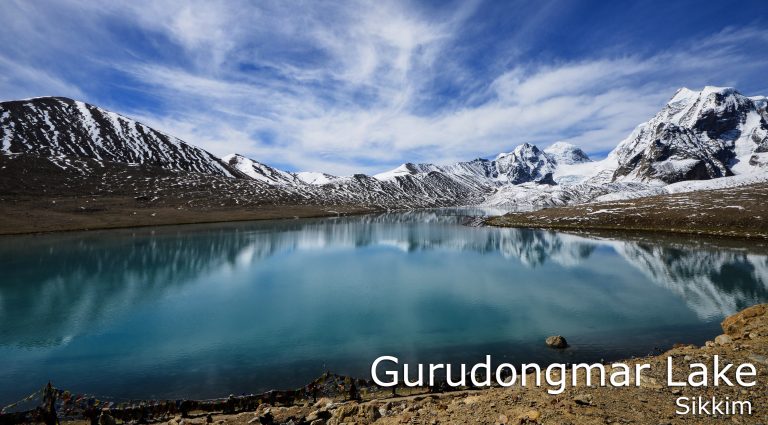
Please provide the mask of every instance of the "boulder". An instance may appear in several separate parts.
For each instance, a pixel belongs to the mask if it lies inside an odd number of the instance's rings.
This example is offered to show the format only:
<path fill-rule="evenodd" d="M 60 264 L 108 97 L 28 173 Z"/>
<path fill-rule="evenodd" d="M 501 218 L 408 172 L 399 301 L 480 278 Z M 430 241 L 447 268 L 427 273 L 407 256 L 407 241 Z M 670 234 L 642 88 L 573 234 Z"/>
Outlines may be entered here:
<path fill-rule="evenodd" d="M 372 423 L 379 419 L 382 416 L 378 408 L 378 406 L 374 405 L 370 405 L 366 407 L 364 411 L 366 420 L 370 423 Z"/>
<path fill-rule="evenodd" d="M 727 345 L 731 343 L 732 343 L 732 338 L 725 334 L 724 334 L 717 336 L 714 341 L 718 345 Z"/>
<path fill-rule="evenodd" d="M 563 336 L 557 335 L 556 336 L 552 336 L 548 337 L 545 341 L 548 346 L 552 348 L 561 349 L 568 347 L 568 344 L 566 340 Z"/>
<path fill-rule="evenodd" d="M 581 405 L 591 405 L 592 403 L 592 397 L 591 395 L 586 393 L 581 393 L 583 394 L 577 394 L 577 395 L 573 397 L 573 400 L 576 404 Z"/>
<path fill-rule="evenodd" d="M 738 338 L 752 330 L 768 324 L 768 304 L 758 304 L 726 318 L 720 325 L 725 333 L 733 338 Z"/>
<path fill-rule="evenodd" d="M 520 417 L 520 422 L 523 423 L 533 422 L 537 422 L 541 416 L 541 413 L 537 410 L 529 410 Z"/>

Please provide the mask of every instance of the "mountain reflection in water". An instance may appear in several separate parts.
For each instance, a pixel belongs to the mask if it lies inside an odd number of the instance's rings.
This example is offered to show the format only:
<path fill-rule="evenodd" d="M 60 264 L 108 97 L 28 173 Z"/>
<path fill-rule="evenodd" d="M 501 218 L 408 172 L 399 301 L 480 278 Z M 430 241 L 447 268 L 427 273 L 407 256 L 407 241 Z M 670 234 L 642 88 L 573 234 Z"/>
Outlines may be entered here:
<path fill-rule="evenodd" d="M 326 368 L 350 365 L 348 372 L 360 373 L 375 356 L 395 352 L 418 359 L 428 355 L 476 362 L 478 355 L 490 350 L 551 360 L 553 355 L 535 344 L 548 333 L 561 333 L 585 340 L 580 356 L 643 354 L 651 345 L 657 330 L 670 338 L 694 340 L 724 317 L 750 305 L 768 300 L 768 257 L 760 246 L 724 246 L 719 242 L 652 237 L 598 238 L 527 229 L 476 228 L 462 225 L 468 210 L 430 210 L 313 220 L 289 220 L 0 238 L 0 357 L 8 367 L 0 375 L 0 403 L 22 396 L 17 387 L 35 388 L 51 377 L 84 391 L 109 391 L 127 396 L 136 395 L 128 385 L 142 386 L 158 396 L 209 396 L 190 388 L 207 382 L 211 391 L 233 392 L 300 383 Z M 125 389 L 96 383 L 125 380 Z M 644 342 L 629 342 L 634 335 L 648 335 Z M 237 376 L 252 371 L 248 379 Z M 118 375 L 104 380 L 105 373 Z"/>

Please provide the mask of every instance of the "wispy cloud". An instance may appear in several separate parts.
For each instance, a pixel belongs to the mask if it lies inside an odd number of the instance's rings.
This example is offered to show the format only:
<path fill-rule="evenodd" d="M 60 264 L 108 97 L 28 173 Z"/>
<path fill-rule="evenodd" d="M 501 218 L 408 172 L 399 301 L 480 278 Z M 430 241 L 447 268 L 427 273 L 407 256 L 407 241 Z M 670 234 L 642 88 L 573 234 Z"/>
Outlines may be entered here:
<path fill-rule="evenodd" d="M 680 85 L 737 84 L 766 71 L 768 59 L 754 55 L 754 46 L 768 47 L 768 31 L 760 27 L 725 28 L 709 35 L 660 47 L 651 53 L 596 54 L 567 60 L 520 54 L 537 27 L 530 22 L 548 19 L 558 9 L 550 4 L 517 27 L 483 63 L 472 62 L 479 52 L 465 39 L 475 28 L 483 3 L 459 2 L 458 7 L 439 10 L 408 2 L 347 2 L 143 1 L 96 3 L 83 0 L 65 0 L 47 8 L 25 2 L 4 4 L 0 23 L 9 25 L 11 35 L 0 36 L 0 43 L 13 36 L 21 41 L 0 56 L 0 89 L 5 97 L 60 94 L 91 100 L 134 117 L 218 154 L 237 152 L 286 168 L 340 173 L 377 172 L 407 160 L 445 162 L 492 155 L 526 141 L 546 145 L 561 140 L 573 142 L 593 153 L 606 153 L 642 121 L 648 119 Z M 105 80 L 122 95 L 90 86 L 94 78 Z"/>
<path fill-rule="evenodd" d="M 84 95 L 80 88 L 75 85 L 61 79 L 43 69 L 26 65 L 15 61 L 10 60 L 0 54 L 0 87 L 2 87 L 0 100 L 12 100 L 29 97 L 31 93 L 54 93 L 61 96 L 66 96 L 76 98 L 82 98 Z"/>

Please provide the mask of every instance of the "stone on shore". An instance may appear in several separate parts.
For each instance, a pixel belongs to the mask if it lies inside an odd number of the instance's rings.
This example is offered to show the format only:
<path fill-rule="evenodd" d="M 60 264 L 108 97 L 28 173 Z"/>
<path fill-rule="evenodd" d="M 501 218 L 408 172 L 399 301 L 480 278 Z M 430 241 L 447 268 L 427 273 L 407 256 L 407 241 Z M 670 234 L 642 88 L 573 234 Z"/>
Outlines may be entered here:
<path fill-rule="evenodd" d="M 556 336 L 552 336 L 548 337 L 545 341 L 548 346 L 552 348 L 562 349 L 568 347 L 568 344 L 566 340 L 563 336 L 557 335 Z"/>
<path fill-rule="evenodd" d="M 718 345 L 727 345 L 731 343 L 733 341 L 731 337 L 725 334 L 724 334 L 717 336 L 714 341 Z"/>

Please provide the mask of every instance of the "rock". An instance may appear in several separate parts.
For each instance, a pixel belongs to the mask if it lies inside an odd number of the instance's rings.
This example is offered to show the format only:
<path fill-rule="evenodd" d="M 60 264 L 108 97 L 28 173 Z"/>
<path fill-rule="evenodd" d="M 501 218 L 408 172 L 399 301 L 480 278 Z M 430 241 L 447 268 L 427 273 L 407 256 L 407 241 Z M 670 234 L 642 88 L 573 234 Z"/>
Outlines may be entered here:
<path fill-rule="evenodd" d="M 346 405 L 339 407 L 340 408 L 336 411 L 337 417 L 338 415 L 339 420 L 343 420 L 344 418 L 353 416 L 357 414 L 358 412 L 358 407 L 357 405 L 353 405 L 349 404 L 351 405 Z"/>
<path fill-rule="evenodd" d="M 364 413 L 366 418 L 369 422 L 370 423 L 374 422 L 381 417 L 381 413 L 379 411 L 378 407 L 373 405 L 368 405 L 370 406 L 365 407 Z"/>
<path fill-rule="evenodd" d="M 577 394 L 577 395 L 573 397 L 573 401 L 577 404 L 582 405 L 591 405 L 592 403 L 592 396 L 589 394 L 581 393 L 583 394 Z"/>
<path fill-rule="evenodd" d="M 726 345 L 731 344 L 733 340 L 732 339 L 729 335 L 723 334 L 716 337 L 714 342 L 718 345 Z"/>
<path fill-rule="evenodd" d="M 114 418 L 106 412 L 102 412 L 100 416 L 98 421 L 99 425 L 116 425 L 116 422 Z"/>
<path fill-rule="evenodd" d="M 319 420 L 326 421 L 332 416 L 330 412 L 324 409 L 320 409 L 312 412 L 306 417 L 306 421 L 311 423 L 319 419 Z"/>
<path fill-rule="evenodd" d="M 502 425 L 507 425 L 509 422 L 509 420 L 507 416 L 503 414 L 500 414 L 498 418 L 496 423 Z"/>
<path fill-rule="evenodd" d="M 521 422 L 537 422 L 541 416 L 540 412 L 536 410 L 529 410 L 520 417 Z"/>
<path fill-rule="evenodd" d="M 266 425 L 270 425 L 274 423 L 274 417 L 270 411 L 270 409 L 266 409 L 265 413 L 258 418 L 261 424 Z"/>
<path fill-rule="evenodd" d="M 763 355 L 755 354 L 751 354 L 748 356 L 751 361 L 765 365 L 768 365 L 768 357 L 767 357 Z"/>
<path fill-rule="evenodd" d="M 705 344 L 706 347 L 714 347 L 715 345 L 716 344 L 712 341 L 706 341 Z"/>
<path fill-rule="evenodd" d="M 727 318 L 720 324 L 724 332 L 729 335 L 742 335 L 749 322 L 759 322 L 759 319 L 765 320 L 765 316 L 768 316 L 768 304 L 760 304 L 748 308 Z"/>
<path fill-rule="evenodd" d="M 333 405 L 333 401 L 329 398 L 324 397 L 319 399 L 318 400 L 313 406 L 314 408 L 318 409 L 324 407 L 329 407 Z"/>
<path fill-rule="evenodd" d="M 566 340 L 563 336 L 557 335 L 558 336 L 552 336 L 548 337 L 545 341 L 548 346 L 552 348 L 562 349 L 568 347 L 568 344 Z"/>
<path fill-rule="evenodd" d="M 481 401 L 480 397 L 478 396 L 468 396 L 463 399 L 463 403 L 467 405 L 469 405 L 477 403 Z"/>
<path fill-rule="evenodd" d="M 660 389 L 664 387 L 653 377 L 642 375 L 641 374 L 640 379 L 639 386 L 643 388 L 656 389 Z"/>

